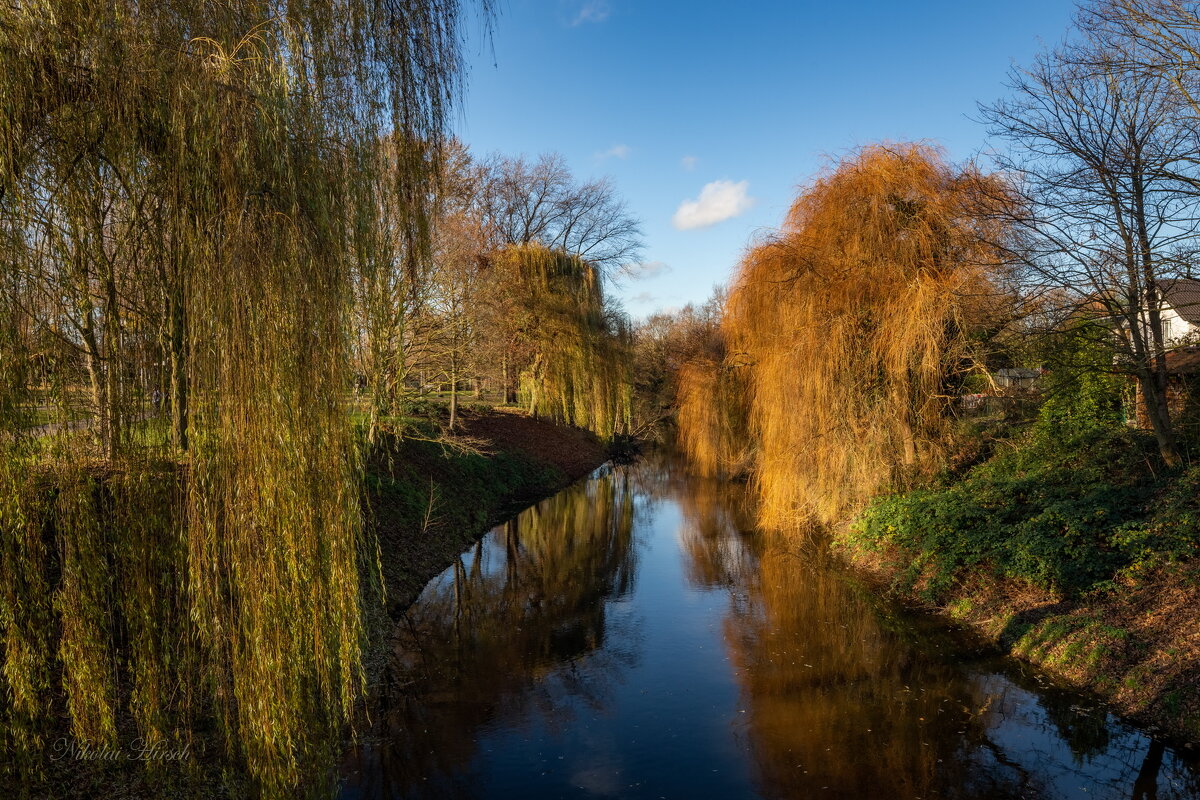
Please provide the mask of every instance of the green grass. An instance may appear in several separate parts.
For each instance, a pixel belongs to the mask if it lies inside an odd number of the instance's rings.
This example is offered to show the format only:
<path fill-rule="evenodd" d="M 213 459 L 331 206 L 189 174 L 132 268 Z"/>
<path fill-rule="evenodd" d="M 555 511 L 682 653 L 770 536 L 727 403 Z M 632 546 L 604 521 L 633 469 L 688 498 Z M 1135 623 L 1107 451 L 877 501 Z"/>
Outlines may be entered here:
<path fill-rule="evenodd" d="M 566 477 L 560 470 L 517 453 L 503 452 L 487 455 L 453 449 L 433 441 L 407 439 L 401 442 L 388 442 L 391 452 L 374 454 L 366 475 L 366 483 L 379 527 L 410 531 L 432 527 L 438 530 L 455 529 L 474 534 L 493 519 L 506 505 L 517 500 L 542 496 L 563 483 Z"/>
<path fill-rule="evenodd" d="M 1166 471 L 1158 463 L 1152 439 L 1145 434 L 1125 429 L 1094 429 L 1066 440 L 1031 433 L 958 476 L 943 476 L 942 484 L 877 499 L 860 517 L 847 538 L 852 547 L 898 552 L 905 566 L 898 571 L 897 588 L 909 592 L 920 583 L 925 599 L 935 602 L 947 596 L 964 571 L 983 569 L 1003 578 L 1020 580 L 1067 596 L 1104 588 L 1118 575 L 1153 569 L 1157 565 L 1190 557 L 1200 551 L 1200 468 Z"/>

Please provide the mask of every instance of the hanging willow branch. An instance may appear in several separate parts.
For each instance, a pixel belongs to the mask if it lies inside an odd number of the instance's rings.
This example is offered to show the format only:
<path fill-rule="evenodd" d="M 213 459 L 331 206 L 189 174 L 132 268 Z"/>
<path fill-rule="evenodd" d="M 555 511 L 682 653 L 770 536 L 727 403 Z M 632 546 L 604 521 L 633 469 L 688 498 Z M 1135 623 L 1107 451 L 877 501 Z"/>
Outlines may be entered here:
<path fill-rule="evenodd" d="M 777 235 L 750 250 L 738 270 L 722 324 L 729 354 L 721 365 L 697 366 L 686 376 L 680 422 L 685 445 L 709 468 L 738 460 L 740 442 L 754 442 L 754 470 L 765 523 L 776 528 L 810 520 L 828 522 L 842 519 L 846 511 L 904 476 L 938 464 L 944 445 L 947 380 L 967 355 L 972 327 L 994 296 L 989 277 L 1000 262 L 1003 232 L 990 223 L 987 202 L 1006 191 L 997 178 L 951 167 L 929 146 L 909 144 L 869 147 L 837 166 L 800 195 Z"/>
<path fill-rule="evenodd" d="M 632 403 L 631 356 L 631 330 L 627 319 L 607 302 L 598 268 L 581 258 L 535 244 L 509 246 L 494 257 L 492 266 L 517 299 L 509 323 L 516 327 L 531 355 L 529 366 L 521 373 L 520 398 L 531 413 L 592 430 L 606 439 L 628 431 Z"/>
<path fill-rule="evenodd" d="M 0 626 L 4 689 L 0 691 L 0 762 L 29 768 L 56 716 L 56 682 L 76 737 L 112 743 L 125 707 L 147 739 L 186 738 L 194 715 L 215 712 L 231 749 L 263 789 L 289 797 L 317 754 L 329 754 L 362 684 L 361 566 L 360 461 L 347 407 L 354 274 L 379 255 L 363 245 L 362 231 L 400 226 L 415 251 L 427 246 L 430 187 L 437 173 L 442 134 L 462 76 L 460 0 L 257 0 L 235 3 L 32 0 L 0 8 Z"/>

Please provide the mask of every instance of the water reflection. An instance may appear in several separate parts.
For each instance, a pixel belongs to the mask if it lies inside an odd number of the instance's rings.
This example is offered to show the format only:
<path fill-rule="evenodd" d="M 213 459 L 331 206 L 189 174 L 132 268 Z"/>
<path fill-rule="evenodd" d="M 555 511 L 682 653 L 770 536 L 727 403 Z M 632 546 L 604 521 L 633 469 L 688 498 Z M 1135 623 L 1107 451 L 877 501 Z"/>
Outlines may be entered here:
<path fill-rule="evenodd" d="M 399 627 L 387 686 L 374 705 L 374 727 L 344 765 L 344 797 L 627 797 L 1162 798 L 1200 797 L 1196 765 L 1071 693 L 1048 686 L 1040 675 L 1004 662 L 857 586 L 821 551 L 748 533 L 750 515 L 740 486 L 692 478 L 666 458 L 601 473 L 497 529 L 428 587 Z"/>
<path fill-rule="evenodd" d="M 637 564 L 633 547 L 633 497 L 626 475 L 606 471 L 529 509 L 485 538 L 428 586 L 396 630 L 394 652 L 377 705 L 375 726 L 348 762 L 348 795 L 370 797 L 408 796 L 419 787 L 421 796 L 469 796 L 469 779 L 461 774 L 478 754 L 474 736 L 492 720 L 539 714 L 553 726 L 568 725 L 566 697 L 601 707 L 607 676 L 634 658 L 627 644 L 637 638 L 627 630 L 628 642 L 620 642 L 589 661 L 585 676 L 571 667 L 585 654 L 596 653 L 606 641 L 606 604 L 629 593 Z"/>
<path fill-rule="evenodd" d="M 1024 676 L 958 637 L 885 603 L 849 578 L 818 545 L 803 546 L 771 536 L 744 537 L 731 524 L 730 505 L 743 502 L 730 486 L 694 480 L 673 496 L 684 508 L 683 549 L 694 563 L 688 571 L 701 586 L 725 581 L 735 589 L 724 629 L 748 714 L 749 747 L 757 769 L 757 790 L 766 797 L 804 797 L 819 787 L 821 797 L 937 797 L 972 798 L 1085 796 L 1149 798 L 1200 797 L 1199 775 L 1175 756 L 1164 774 L 1165 747 L 1118 723 L 1100 710 L 1080 705 L 1080 696 L 1041 684 L 1043 678 Z"/>

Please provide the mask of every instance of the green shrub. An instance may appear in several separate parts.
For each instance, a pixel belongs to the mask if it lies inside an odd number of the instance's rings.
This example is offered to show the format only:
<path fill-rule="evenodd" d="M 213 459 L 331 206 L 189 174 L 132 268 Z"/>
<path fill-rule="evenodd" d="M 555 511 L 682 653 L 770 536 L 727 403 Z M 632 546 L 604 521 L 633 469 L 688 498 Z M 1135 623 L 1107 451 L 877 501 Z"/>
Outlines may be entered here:
<path fill-rule="evenodd" d="M 1113 536 L 1114 545 L 1118 547 L 1134 571 L 1142 571 L 1200 556 L 1200 467 L 1191 467 L 1169 482 L 1165 490 L 1152 502 L 1152 513 L 1145 519 L 1118 529 Z"/>
<path fill-rule="evenodd" d="M 931 600 L 942 598 L 964 568 L 983 567 L 1002 577 L 1023 580 L 1043 588 L 1068 594 L 1084 591 L 1109 578 L 1136 557 L 1136 548 L 1156 547 L 1158 543 L 1131 534 L 1145 523 L 1151 500 L 1164 484 L 1151 467 L 1152 443 L 1135 431 L 1095 429 L 1068 439 L 1053 439 L 1040 430 L 976 467 L 951 486 L 880 498 L 862 514 L 851 535 L 857 543 L 873 548 L 896 547 L 909 562 L 897 580 L 902 589 L 910 589 L 925 576 L 924 595 Z"/>
<path fill-rule="evenodd" d="M 1111 372 L 1115 357 L 1114 349 L 1107 343 L 1112 333 L 1089 323 L 1056 335 L 1049 345 L 1048 360 L 1052 369 L 1040 380 L 1045 399 L 1040 409 L 1036 428 L 1043 437 L 1072 439 L 1098 432 L 1111 431 L 1120 427 L 1124 421 L 1122 393 L 1127 383 L 1126 379 Z"/>
<path fill-rule="evenodd" d="M 445 413 L 445 405 L 429 398 L 420 396 L 407 396 L 399 401 L 398 406 L 399 416 L 431 419 L 435 419 Z"/>

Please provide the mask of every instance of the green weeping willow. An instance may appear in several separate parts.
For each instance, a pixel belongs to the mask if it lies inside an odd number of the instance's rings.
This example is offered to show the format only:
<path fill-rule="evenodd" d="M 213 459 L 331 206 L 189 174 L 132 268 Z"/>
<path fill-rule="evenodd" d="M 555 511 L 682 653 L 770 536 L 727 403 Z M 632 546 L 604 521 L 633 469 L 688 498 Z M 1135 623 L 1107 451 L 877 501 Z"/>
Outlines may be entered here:
<path fill-rule="evenodd" d="M 627 318 L 608 303 L 603 290 L 602 278 L 595 266 L 577 256 L 535 245 L 512 245 L 494 257 L 494 267 L 505 282 L 516 289 L 511 293 L 517 298 L 510 323 L 517 326 L 525 348 L 528 365 L 522 372 L 518 397 L 531 413 L 592 430 L 606 439 L 628 431 L 632 405 L 631 353 L 632 335 Z"/>
<path fill-rule="evenodd" d="M 0 684 L 0 778 L 37 777 L 55 721 L 65 717 L 75 738 L 111 744 L 128 733 L 153 741 L 187 742 L 199 717 L 216 719 L 221 741 L 263 791 L 285 795 L 305 780 L 311 757 L 331 753 L 362 685 L 361 649 L 364 558 L 359 455 L 348 409 L 353 274 L 363 268 L 362 230 L 402 228 L 419 251 L 442 132 L 460 83 L 460 0 L 266 0 L 201 4 L 163 0 L 23 0 L 0 8 Z M 387 141 L 423 142 L 412 157 L 382 157 Z"/>

